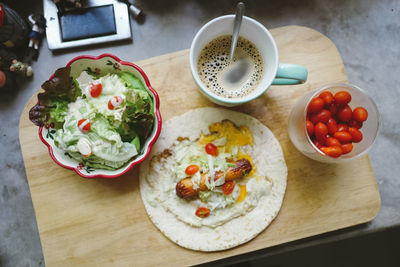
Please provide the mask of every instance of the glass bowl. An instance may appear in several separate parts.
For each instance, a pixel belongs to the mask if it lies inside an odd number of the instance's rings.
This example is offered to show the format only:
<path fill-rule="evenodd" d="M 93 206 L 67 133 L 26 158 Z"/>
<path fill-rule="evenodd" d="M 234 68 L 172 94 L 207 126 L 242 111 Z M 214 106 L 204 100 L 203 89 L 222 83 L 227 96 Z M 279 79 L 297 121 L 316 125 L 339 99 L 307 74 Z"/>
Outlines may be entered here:
<path fill-rule="evenodd" d="M 380 124 L 380 115 L 376 105 L 372 98 L 363 90 L 356 86 L 349 84 L 328 84 L 314 91 L 309 92 L 296 102 L 289 116 L 288 128 L 290 140 L 300 152 L 306 156 L 314 160 L 327 163 L 340 163 L 349 161 L 353 159 L 358 158 L 367 153 L 375 141 L 377 136 Z M 311 100 L 325 90 L 329 90 L 333 95 L 339 91 L 346 91 L 350 93 L 352 97 L 349 106 L 353 109 L 359 106 L 364 107 L 368 112 L 368 119 L 364 122 L 362 127 L 360 130 L 363 135 L 362 141 L 358 143 L 353 143 L 353 149 L 349 154 L 344 154 L 337 158 L 330 157 L 325 154 L 316 147 L 308 135 L 306 128 L 306 123 L 307 107 Z"/>

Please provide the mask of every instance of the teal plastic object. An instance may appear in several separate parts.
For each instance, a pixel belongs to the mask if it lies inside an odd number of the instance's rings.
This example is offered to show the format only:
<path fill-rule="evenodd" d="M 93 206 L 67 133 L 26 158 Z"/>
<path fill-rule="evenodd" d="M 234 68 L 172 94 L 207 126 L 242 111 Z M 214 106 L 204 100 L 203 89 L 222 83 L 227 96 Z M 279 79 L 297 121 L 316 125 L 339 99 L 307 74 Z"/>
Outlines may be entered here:
<path fill-rule="evenodd" d="M 291 85 L 304 83 L 307 79 L 308 75 L 308 71 L 307 70 L 304 66 L 293 64 L 283 63 L 279 63 L 276 78 L 273 80 L 272 85 Z"/>

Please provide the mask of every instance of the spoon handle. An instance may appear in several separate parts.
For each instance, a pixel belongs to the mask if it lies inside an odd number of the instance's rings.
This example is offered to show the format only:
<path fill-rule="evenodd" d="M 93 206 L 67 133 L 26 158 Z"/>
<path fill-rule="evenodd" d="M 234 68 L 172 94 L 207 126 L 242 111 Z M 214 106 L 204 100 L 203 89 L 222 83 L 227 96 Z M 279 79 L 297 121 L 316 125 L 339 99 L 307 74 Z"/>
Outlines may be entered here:
<path fill-rule="evenodd" d="M 231 47 L 230 52 L 230 60 L 233 60 L 234 53 L 236 48 L 238 38 L 241 24 L 243 15 L 245 10 L 245 4 L 242 2 L 240 2 L 237 4 L 235 17 L 234 24 L 232 39 Z"/>

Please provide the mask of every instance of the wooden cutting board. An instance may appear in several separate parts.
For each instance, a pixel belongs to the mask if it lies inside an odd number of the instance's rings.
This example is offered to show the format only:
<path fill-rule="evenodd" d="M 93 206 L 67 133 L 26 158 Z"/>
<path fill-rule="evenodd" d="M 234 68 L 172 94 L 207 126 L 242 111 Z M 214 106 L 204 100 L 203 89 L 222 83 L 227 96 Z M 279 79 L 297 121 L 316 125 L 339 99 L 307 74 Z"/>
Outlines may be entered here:
<path fill-rule="evenodd" d="M 370 221 L 377 215 L 380 207 L 380 197 L 368 156 L 340 165 L 332 165 L 315 162 L 300 154 L 290 142 L 287 130 L 288 115 L 296 100 L 308 91 L 328 83 L 347 82 L 345 70 L 339 53 L 334 45 L 327 37 L 312 29 L 296 26 L 289 26 L 271 30 L 279 47 L 280 61 L 305 65 L 310 73 L 306 84 L 293 86 L 273 86 L 263 95 L 257 99 L 234 109 L 254 116 L 271 129 L 281 144 L 288 168 L 288 180 L 287 189 L 281 211 L 269 227 L 253 240 L 243 245 L 223 252 L 204 253 L 183 249 L 163 236 L 148 218 L 140 197 L 138 179 L 138 168 L 117 179 L 83 179 L 74 172 L 62 168 L 52 161 L 45 146 L 38 137 L 38 129 L 28 119 L 28 111 L 36 102 L 36 94 L 29 100 L 20 120 L 20 142 L 38 225 L 46 266 L 62 266 L 113 265 L 118 266 L 169 265 L 173 266 L 198 264 L 252 251 Z M 163 121 L 194 108 L 214 105 L 197 90 L 190 72 L 188 50 L 177 52 L 137 62 L 148 75 L 152 85 L 160 96 Z"/>

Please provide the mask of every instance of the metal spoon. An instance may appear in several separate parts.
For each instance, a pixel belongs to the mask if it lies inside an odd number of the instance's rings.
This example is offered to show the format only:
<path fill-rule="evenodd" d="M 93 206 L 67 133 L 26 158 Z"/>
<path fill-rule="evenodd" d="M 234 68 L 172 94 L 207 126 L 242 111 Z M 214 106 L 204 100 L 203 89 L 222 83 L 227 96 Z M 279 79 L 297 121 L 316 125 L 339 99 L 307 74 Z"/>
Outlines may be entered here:
<path fill-rule="evenodd" d="M 243 15 L 245 10 L 245 5 L 242 1 L 237 4 L 235 18 L 234 22 L 234 26 L 233 30 L 231 47 L 230 52 L 230 60 L 233 60 L 233 58 L 237 43 L 239 33 Z"/>

